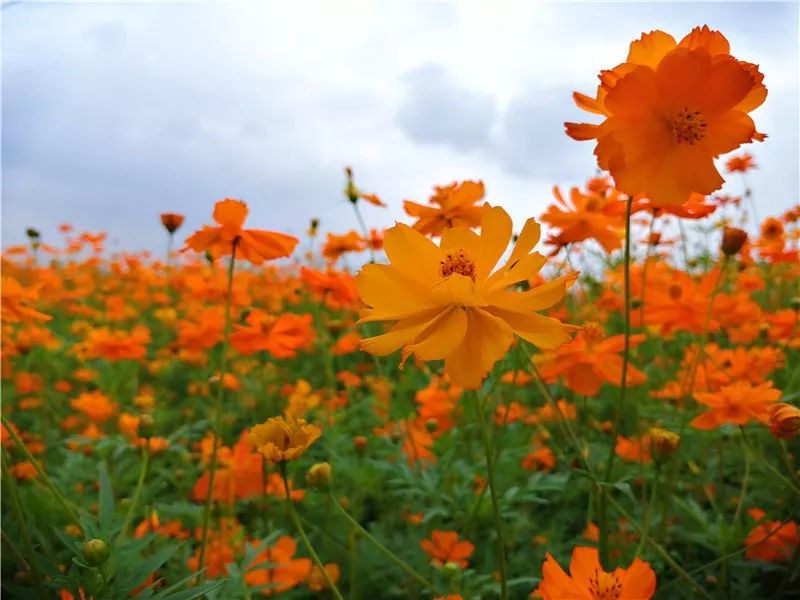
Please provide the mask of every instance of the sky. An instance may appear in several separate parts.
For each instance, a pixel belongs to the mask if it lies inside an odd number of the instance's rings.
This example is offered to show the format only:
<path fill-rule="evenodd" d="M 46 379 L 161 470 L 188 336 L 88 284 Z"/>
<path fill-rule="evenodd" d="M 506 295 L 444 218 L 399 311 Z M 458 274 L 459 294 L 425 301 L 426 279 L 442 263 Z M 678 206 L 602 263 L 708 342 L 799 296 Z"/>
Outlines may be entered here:
<path fill-rule="evenodd" d="M 485 181 L 488 201 L 506 207 L 519 227 L 525 218 L 539 215 L 552 199 L 551 187 L 578 185 L 596 172 L 591 142 L 574 142 L 563 133 L 563 121 L 586 120 L 570 99 L 573 89 L 593 94 L 598 70 L 623 62 L 630 41 L 655 28 L 680 38 L 696 25 L 707 24 L 728 36 L 734 56 L 760 65 L 770 96 L 752 115 L 769 140 L 748 147 L 761 167 L 749 176 L 761 216 L 782 212 L 799 199 L 798 3 L 586 3 L 224 2 L 2 2 L 2 246 L 23 242 L 26 227 L 37 227 L 45 240 L 58 240 L 57 225 L 70 222 L 79 230 L 108 231 L 111 250 L 163 249 L 165 236 L 157 217 L 163 211 L 187 215 L 181 237 L 210 222 L 214 202 L 225 197 L 243 198 L 251 208 L 249 226 L 303 235 L 312 216 L 320 219 L 322 231 L 344 232 L 357 226 L 343 193 L 345 164 L 353 167 L 358 186 L 383 198 L 390 208 L 364 207 L 367 225 L 381 227 L 405 220 L 401 200 L 426 201 L 433 186 L 467 178 Z M 741 193 L 742 180 L 732 176 L 724 191 Z"/>

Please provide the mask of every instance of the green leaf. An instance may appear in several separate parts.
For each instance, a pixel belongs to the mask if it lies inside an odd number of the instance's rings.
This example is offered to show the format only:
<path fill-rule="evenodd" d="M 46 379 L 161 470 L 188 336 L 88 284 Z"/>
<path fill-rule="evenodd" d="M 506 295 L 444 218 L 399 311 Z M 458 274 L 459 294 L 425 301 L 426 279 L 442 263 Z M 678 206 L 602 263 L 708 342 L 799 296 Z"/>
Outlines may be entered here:
<path fill-rule="evenodd" d="M 113 527 L 114 517 L 114 499 L 112 486 L 107 466 L 105 462 L 101 462 L 99 466 L 99 511 L 98 520 L 101 529 L 108 534 Z"/>

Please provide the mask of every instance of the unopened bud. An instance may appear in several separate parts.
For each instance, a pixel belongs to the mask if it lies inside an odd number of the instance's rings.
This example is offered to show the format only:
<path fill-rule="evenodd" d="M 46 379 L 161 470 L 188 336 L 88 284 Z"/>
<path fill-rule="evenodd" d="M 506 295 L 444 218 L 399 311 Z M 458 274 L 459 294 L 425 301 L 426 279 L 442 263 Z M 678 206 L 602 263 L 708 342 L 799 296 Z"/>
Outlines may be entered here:
<path fill-rule="evenodd" d="M 723 230 L 723 235 L 721 245 L 721 249 L 724 254 L 728 256 L 732 256 L 736 254 L 740 251 L 747 239 L 747 233 L 743 230 L 738 228 L 725 226 Z"/>
<path fill-rule="evenodd" d="M 306 473 L 306 480 L 309 486 L 320 491 L 327 491 L 330 487 L 332 479 L 332 469 L 329 463 L 325 462 L 313 464 Z"/>
<path fill-rule="evenodd" d="M 428 418 L 425 423 L 425 428 L 429 433 L 433 433 L 437 431 L 439 427 L 439 424 L 437 420 L 433 418 Z"/>
<path fill-rule="evenodd" d="M 666 459 L 672 456 L 677 450 L 680 443 L 680 436 L 676 433 L 660 428 L 652 428 L 649 433 L 650 437 L 650 441 L 651 451 L 654 457 L 658 460 Z"/>
<path fill-rule="evenodd" d="M 363 454 L 366 448 L 368 440 L 365 436 L 357 436 L 353 438 L 353 444 L 355 451 L 359 454 Z"/>
<path fill-rule="evenodd" d="M 153 436 L 154 420 L 151 414 L 144 414 L 140 415 L 137 431 L 139 436 L 143 438 L 149 438 Z"/>
<path fill-rule="evenodd" d="M 85 562 L 91 566 L 97 567 L 105 563 L 109 555 L 109 548 L 105 541 L 95 538 L 84 543 L 82 547 L 82 555 Z"/>
<path fill-rule="evenodd" d="M 769 426 L 770 430 L 775 437 L 781 439 L 789 439 L 800 433 L 800 409 L 792 405 L 785 403 L 779 403 L 772 406 L 770 413 L 770 417 Z"/>

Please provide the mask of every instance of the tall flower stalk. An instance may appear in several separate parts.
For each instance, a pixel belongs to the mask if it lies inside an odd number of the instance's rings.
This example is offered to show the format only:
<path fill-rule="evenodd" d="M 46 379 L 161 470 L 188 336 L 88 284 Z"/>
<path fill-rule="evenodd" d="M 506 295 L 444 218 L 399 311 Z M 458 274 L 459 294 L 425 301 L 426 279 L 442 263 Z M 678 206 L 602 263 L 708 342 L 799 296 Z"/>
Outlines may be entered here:
<path fill-rule="evenodd" d="M 232 289 L 238 238 L 233 239 L 227 275 L 227 282 L 223 336 L 217 387 L 217 393 L 214 401 L 212 417 L 212 450 L 209 471 L 209 485 L 206 493 L 199 564 L 201 569 L 205 564 L 205 558 L 207 547 L 210 522 L 213 503 L 214 480 L 218 464 L 218 448 L 220 439 L 221 415 L 225 389 L 224 382 L 224 377 L 227 367 L 227 357 L 231 324 Z M 200 577 L 201 583 L 205 578 L 205 571 L 203 570 Z"/>

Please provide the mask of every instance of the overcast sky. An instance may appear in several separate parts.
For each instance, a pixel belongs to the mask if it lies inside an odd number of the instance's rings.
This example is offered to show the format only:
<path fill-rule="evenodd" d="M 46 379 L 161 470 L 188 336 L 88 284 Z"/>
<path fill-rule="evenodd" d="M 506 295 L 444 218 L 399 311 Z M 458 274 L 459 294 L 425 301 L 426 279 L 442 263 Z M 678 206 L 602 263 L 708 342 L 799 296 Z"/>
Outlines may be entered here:
<path fill-rule="evenodd" d="M 767 142 L 750 147 L 761 168 L 750 177 L 762 215 L 781 212 L 798 201 L 798 2 L 739 4 L 522 3 L 438 4 L 371 2 L 183 2 L 24 2 L 2 3 L 2 245 L 22 242 L 26 226 L 36 226 L 51 240 L 59 223 L 68 222 L 83 230 L 108 230 L 115 249 L 161 249 L 165 240 L 157 215 L 166 210 L 187 215 L 182 237 L 209 221 L 214 201 L 226 197 L 244 198 L 251 206 L 251 226 L 303 234 L 312 215 L 321 218 L 323 231 L 344 231 L 356 225 L 343 195 L 343 165 L 353 165 L 360 188 L 380 195 L 391 208 L 364 208 L 369 225 L 385 226 L 403 218 L 402 199 L 426 200 L 432 186 L 466 178 L 484 179 L 488 201 L 506 206 L 517 222 L 540 213 L 551 200 L 550 186 L 580 184 L 595 171 L 592 144 L 572 141 L 564 135 L 562 123 L 585 116 L 571 103 L 572 90 L 594 93 L 597 71 L 623 62 L 629 42 L 645 31 L 662 28 L 679 39 L 695 25 L 707 24 L 726 33 L 736 57 L 759 64 L 770 92 L 766 104 L 753 114 L 759 129 L 769 134 Z M 732 177 L 727 191 L 740 192 L 741 181 Z"/>

